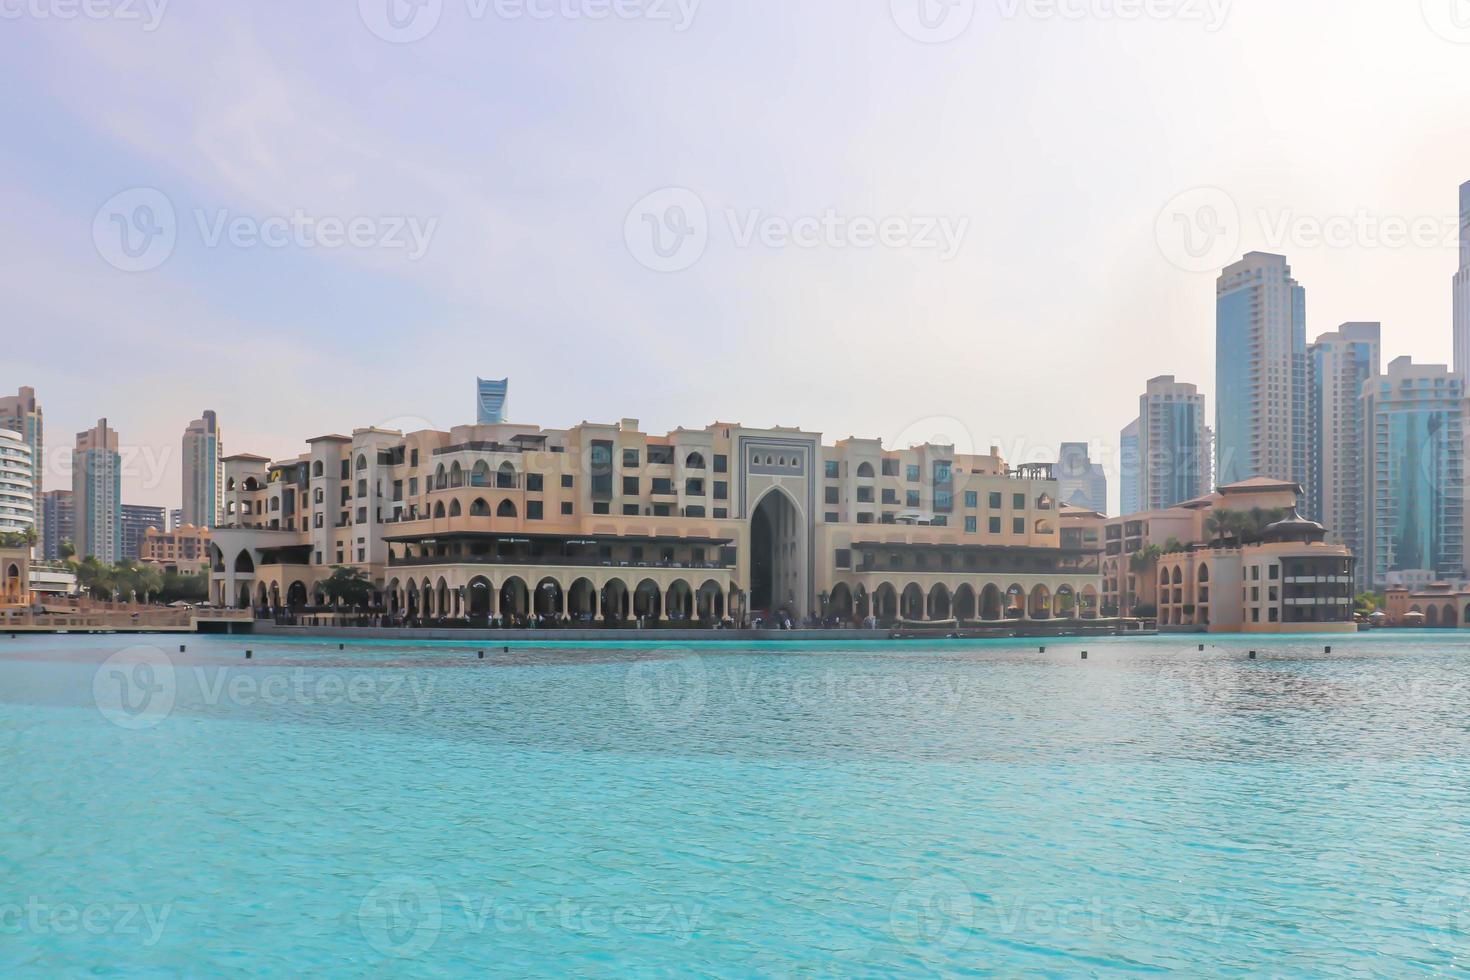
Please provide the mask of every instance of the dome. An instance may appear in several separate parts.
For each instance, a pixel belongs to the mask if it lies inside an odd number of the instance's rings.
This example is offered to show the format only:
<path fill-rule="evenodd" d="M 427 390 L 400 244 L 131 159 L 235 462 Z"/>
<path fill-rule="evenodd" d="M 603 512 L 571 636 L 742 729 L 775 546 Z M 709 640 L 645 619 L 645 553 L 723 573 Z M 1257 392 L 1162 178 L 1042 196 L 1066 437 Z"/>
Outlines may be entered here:
<path fill-rule="evenodd" d="M 1324 540 L 1327 532 L 1322 524 L 1309 520 L 1301 516 L 1297 508 L 1293 507 L 1290 513 L 1284 518 L 1267 526 L 1263 533 L 1263 540 L 1269 542 L 1298 541 L 1316 543 Z"/>

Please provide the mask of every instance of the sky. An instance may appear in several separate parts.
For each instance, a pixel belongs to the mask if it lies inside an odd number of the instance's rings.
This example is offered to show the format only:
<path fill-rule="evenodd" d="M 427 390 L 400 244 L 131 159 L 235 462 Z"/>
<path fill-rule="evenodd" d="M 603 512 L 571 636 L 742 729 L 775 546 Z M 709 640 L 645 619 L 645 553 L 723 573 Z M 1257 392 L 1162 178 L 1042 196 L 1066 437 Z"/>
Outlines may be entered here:
<path fill-rule="evenodd" d="M 1465 0 L 626 0 L 265 0 L 239 5 L 180 0 L 0 0 L 0 392 L 35 386 L 47 416 L 47 487 L 66 486 L 73 435 L 106 415 L 124 443 L 125 502 L 179 506 L 179 436 L 206 407 L 218 411 L 227 451 L 290 457 L 312 436 L 370 425 L 447 428 L 473 421 L 475 376 L 512 378 L 510 420 L 552 427 L 636 417 L 649 432 L 727 421 L 915 443 L 934 438 L 1024 461 L 1053 459 L 1060 441 L 1087 441 L 1110 468 L 1147 378 L 1169 373 L 1214 395 L 1214 276 L 1248 249 L 1286 253 L 1307 294 L 1309 339 L 1347 321 L 1382 320 L 1385 359 L 1449 360 L 1458 185 L 1470 177 L 1470 3 Z"/>

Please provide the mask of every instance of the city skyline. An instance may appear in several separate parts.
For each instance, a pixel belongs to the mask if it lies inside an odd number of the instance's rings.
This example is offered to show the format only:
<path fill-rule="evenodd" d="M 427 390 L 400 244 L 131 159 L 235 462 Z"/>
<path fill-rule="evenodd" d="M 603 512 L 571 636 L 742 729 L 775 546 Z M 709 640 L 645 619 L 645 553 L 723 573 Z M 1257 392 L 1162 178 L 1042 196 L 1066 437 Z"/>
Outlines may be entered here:
<path fill-rule="evenodd" d="M 1212 276 L 1251 249 L 1282 252 L 1311 294 L 1309 336 L 1365 319 L 1384 323 L 1386 353 L 1451 364 L 1453 243 L 1395 248 L 1377 241 L 1381 224 L 1427 218 L 1454 226 L 1470 137 L 1441 125 L 1464 102 L 1463 53 L 1412 8 L 1310 3 L 1232 10 L 1216 31 L 1190 22 L 1004 20 L 988 9 L 951 42 L 926 45 L 907 35 L 883 3 L 842 17 L 763 4 L 699 8 L 692 24 L 460 23 L 461 9 L 416 44 L 383 42 L 352 8 L 293 12 L 293 37 L 280 36 L 276 10 L 169 9 L 156 30 L 94 22 L 14 23 L 11 64 L 30 96 L 0 109 L 7 124 L 46 137 L 13 147 L 0 169 L 18 198 L 0 246 L 14 321 L 87 351 L 111 369 L 90 371 L 35 348 L 9 360 L 5 389 L 32 384 L 50 408 L 54 432 L 75 433 L 106 412 L 133 445 L 164 456 L 156 480 L 127 475 L 126 499 L 172 507 L 180 478 L 176 431 L 204 404 L 218 411 L 235 446 L 284 455 L 281 431 L 335 431 L 357 419 L 445 428 L 468 421 L 464 392 L 476 371 L 515 374 L 517 416 L 570 426 L 614 403 L 658 426 L 741 414 L 750 426 L 804 421 L 834 435 L 901 437 L 938 419 L 961 419 L 980 448 L 996 439 L 1053 454 L 1064 440 L 1114 446 L 1142 379 L 1168 373 L 1197 381 L 1213 404 Z M 420 259 L 374 252 L 207 243 L 219 214 L 256 219 L 300 210 L 316 216 L 399 215 L 439 221 Z M 840 215 L 970 219 L 953 259 L 918 250 L 739 245 L 751 219 L 791 222 L 834 208 Z M 710 242 L 692 268 L 660 274 L 629 253 L 624 224 L 644 197 L 663 188 L 689 188 L 709 212 Z M 117 193 L 159 188 L 180 217 L 172 256 L 155 270 L 128 273 L 106 263 L 93 239 L 93 222 Z M 1212 188 L 1240 219 L 1212 270 L 1200 272 L 1157 237 L 1176 200 Z M 1025 105 L 973 100 L 1017 72 L 1084 99 L 1059 98 L 1045 130 L 1035 128 Z M 889 81 L 861 126 L 834 101 L 835 80 L 868 77 L 875 58 Z M 717 90 L 715 77 L 749 86 L 762 114 L 713 113 L 686 93 Z M 293 357 L 231 358 L 227 376 L 201 370 L 228 335 Z M 1057 389 L 1092 392 L 1087 413 L 1036 398 L 1029 364 Z M 1341 53 L 1371 46 L 1392 51 L 1394 71 L 1366 73 Z M 772 36 L 833 39 L 797 60 L 765 47 Z M 728 338 L 720 371 L 705 371 L 691 333 Z M 155 371 L 171 373 L 167 405 L 135 398 L 134 386 Z M 1122 78 L 1103 63 L 1115 42 L 1139 49 L 1140 70 Z M 895 376 L 891 352 L 963 351 Z M 386 97 L 362 83 L 408 65 L 426 66 Z M 221 65 L 256 80 L 248 87 L 198 85 Z M 1323 86 L 1341 96 L 1303 119 L 1297 103 Z M 1313 228 L 1350 226 L 1347 247 L 1312 243 Z M 1176 131 L 1172 153 L 1153 154 L 1150 133 Z M 53 182 L 58 157 L 95 161 Z M 452 116 L 485 121 L 446 136 Z M 881 406 L 851 396 L 856 390 L 884 390 Z M 639 91 L 636 119 L 621 109 L 627 91 Z M 1155 78 L 1189 79 L 1189 86 L 1142 85 Z M 604 150 L 591 170 L 584 139 Z M 177 93 L 164 107 L 146 91 Z"/>

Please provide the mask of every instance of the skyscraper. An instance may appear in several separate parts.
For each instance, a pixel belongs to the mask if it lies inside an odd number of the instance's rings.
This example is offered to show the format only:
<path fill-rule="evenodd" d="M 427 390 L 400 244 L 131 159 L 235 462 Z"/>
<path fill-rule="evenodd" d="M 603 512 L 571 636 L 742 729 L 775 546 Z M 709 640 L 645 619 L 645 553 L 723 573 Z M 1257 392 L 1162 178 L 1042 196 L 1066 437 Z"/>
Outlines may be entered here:
<path fill-rule="evenodd" d="M 1120 480 L 1120 515 L 1130 515 L 1141 511 L 1143 496 L 1141 490 L 1142 469 L 1141 456 L 1140 420 L 1136 419 L 1123 429 L 1120 435 L 1120 453 L 1119 458 Z"/>
<path fill-rule="evenodd" d="M 44 526 L 41 554 L 44 559 L 53 560 L 61 558 L 61 541 L 75 544 L 75 532 L 73 495 L 71 490 L 58 489 L 46 492 L 43 498 Z"/>
<path fill-rule="evenodd" d="M 1080 507 L 1103 514 L 1107 514 L 1107 478 L 1102 465 L 1091 462 L 1087 443 L 1073 442 L 1061 444 L 1055 476 L 1059 482 L 1059 495 L 1062 503 Z"/>
<path fill-rule="evenodd" d="M 1150 379 L 1140 400 L 1139 443 L 1141 510 L 1164 509 L 1208 493 L 1210 489 L 1210 438 L 1206 420 L 1204 399 L 1195 385 L 1177 382 L 1173 376 L 1166 375 Z"/>
<path fill-rule="evenodd" d="M 1371 379 L 1363 387 L 1365 495 L 1364 504 L 1368 584 L 1377 589 L 1393 581 L 1411 584 L 1441 579 L 1458 580 L 1464 576 L 1463 531 L 1463 423 L 1466 404 L 1461 378 L 1444 365 L 1416 365 L 1406 356 L 1391 361 L 1386 372 Z"/>
<path fill-rule="evenodd" d="M 182 441 L 182 522 L 201 527 L 215 527 L 217 521 L 221 491 L 221 435 L 215 411 L 206 410 L 200 419 L 193 420 L 185 430 Z"/>
<path fill-rule="evenodd" d="M 1459 243 L 1459 268 L 1453 279 L 1453 365 L 1455 373 L 1464 381 L 1470 376 L 1470 182 L 1465 182 L 1459 189 L 1460 232 Z"/>
<path fill-rule="evenodd" d="M 39 542 L 45 534 L 43 510 L 44 432 L 42 409 L 36 399 L 34 389 L 29 387 L 21 387 L 16 396 L 0 397 L 0 428 L 19 432 L 30 448 L 33 490 L 33 510 L 36 522 L 35 526 Z"/>
<path fill-rule="evenodd" d="M 499 424 L 505 422 L 508 403 L 508 378 L 497 380 L 477 379 L 477 424 Z"/>
<path fill-rule="evenodd" d="M 1309 423 L 1310 441 L 1308 481 L 1305 485 L 1307 515 L 1327 526 L 1331 543 L 1344 545 L 1361 557 L 1364 553 L 1363 528 L 1364 446 L 1363 384 L 1380 373 L 1380 323 L 1345 323 L 1335 332 L 1321 335 L 1309 348 Z M 1359 574 L 1367 574 L 1367 562 L 1358 562 Z"/>
<path fill-rule="evenodd" d="M 1224 270 L 1217 282 L 1216 478 L 1219 484 L 1233 483 L 1257 475 L 1304 484 L 1307 480 L 1307 363 L 1305 333 L 1305 291 L 1293 278 L 1285 257 L 1254 251 Z"/>
<path fill-rule="evenodd" d="M 72 474 L 75 533 L 74 544 L 78 558 L 94 556 L 102 563 L 112 563 L 122 556 L 121 465 L 117 435 L 104 418 L 93 428 L 77 435 Z"/>
<path fill-rule="evenodd" d="M 151 527 L 160 532 L 166 531 L 166 513 L 165 508 L 153 506 L 123 504 L 120 509 L 121 521 L 121 548 L 119 557 L 136 559 L 140 557 L 146 532 Z"/>
<path fill-rule="evenodd" d="M 23 534 L 36 528 L 38 517 L 35 508 L 33 488 L 33 469 L 30 445 L 21 433 L 0 427 L 0 533 Z"/>

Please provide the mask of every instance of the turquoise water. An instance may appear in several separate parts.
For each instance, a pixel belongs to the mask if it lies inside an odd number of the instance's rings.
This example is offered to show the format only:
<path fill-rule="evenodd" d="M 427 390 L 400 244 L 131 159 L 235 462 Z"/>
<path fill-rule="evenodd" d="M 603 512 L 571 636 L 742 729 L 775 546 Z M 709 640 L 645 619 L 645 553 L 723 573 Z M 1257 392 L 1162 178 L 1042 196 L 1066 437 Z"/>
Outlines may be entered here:
<path fill-rule="evenodd" d="M 333 643 L 232 637 L 149 637 L 0 638 L 0 976 L 111 975 L 770 975 L 1259 973 L 1276 975 L 1457 973 L 1470 968 L 1470 641 L 1457 633 L 1320 638 L 1186 638 L 1021 642 L 960 642 L 856 648 L 800 644 L 647 649 L 634 644 L 512 649 L 441 644 Z"/>

